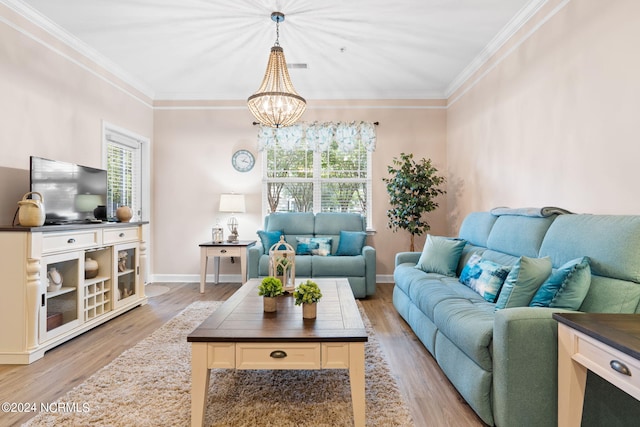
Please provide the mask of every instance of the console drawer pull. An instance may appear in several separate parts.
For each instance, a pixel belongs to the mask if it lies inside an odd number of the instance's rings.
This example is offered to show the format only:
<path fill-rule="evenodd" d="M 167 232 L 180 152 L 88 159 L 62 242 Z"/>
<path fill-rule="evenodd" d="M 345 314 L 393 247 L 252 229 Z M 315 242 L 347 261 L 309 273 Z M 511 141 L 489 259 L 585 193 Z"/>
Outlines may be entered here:
<path fill-rule="evenodd" d="M 125 233 L 120 233 L 119 236 L 121 238 L 125 237 Z"/>
<path fill-rule="evenodd" d="M 610 367 L 617 372 L 618 372 L 624 375 L 631 376 L 631 372 L 625 364 L 617 360 L 611 360 L 610 363 Z"/>
<path fill-rule="evenodd" d="M 73 238 L 69 238 L 71 239 L 68 239 L 67 243 L 72 244 L 76 242 L 77 241 Z"/>
<path fill-rule="evenodd" d="M 227 250 L 226 249 L 222 249 L 221 252 L 222 253 L 227 253 Z"/>
<path fill-rule="evenodd" d="M 286 352 L 281 350 L 277 350 L 270 353 L 270 357 L 273 358 L 277 359 L 286 358 L 287 356 Z"/>

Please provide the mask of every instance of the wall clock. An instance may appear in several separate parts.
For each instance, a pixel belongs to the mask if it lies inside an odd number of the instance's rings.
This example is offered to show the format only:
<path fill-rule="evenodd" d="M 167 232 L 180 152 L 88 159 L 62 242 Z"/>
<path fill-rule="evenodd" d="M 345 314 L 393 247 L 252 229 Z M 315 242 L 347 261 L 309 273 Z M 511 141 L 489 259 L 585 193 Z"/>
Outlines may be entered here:
<path fill-rule="evenodd" d="M 247 150 L 242 149 L 235 152 L 232 157 L 232 164 L 235 169 L 240 172 L 248 172 L 254 167 L 255 163 L 255 159 L 252 153 Z"/>

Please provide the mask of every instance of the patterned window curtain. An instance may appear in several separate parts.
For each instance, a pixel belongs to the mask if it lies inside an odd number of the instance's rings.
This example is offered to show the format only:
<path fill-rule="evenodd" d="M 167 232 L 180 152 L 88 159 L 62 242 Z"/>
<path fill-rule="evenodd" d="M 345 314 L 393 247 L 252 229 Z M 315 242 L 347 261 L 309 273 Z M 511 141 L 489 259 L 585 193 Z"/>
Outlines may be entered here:
<path fill-rule="evenodd" d="M 344 152 L 351 152 L 356 148 L 359 141 L 363 144 L 367 151 L 371 152 L 375 151 L 376 141 L 375 125 L 371 122 L 328 122 L 322 123 L 314 122 L 309 124 L 296 124 L 288 127 L 276 129 L 261 125 L 258 134 L 258 150 L 262 151 L 277 144 L 281 148 L 287 150 L 294 150 L 306 142 L 317 152 L 326 151 L 332 141 L 337 141 L 338 149 Z"/>

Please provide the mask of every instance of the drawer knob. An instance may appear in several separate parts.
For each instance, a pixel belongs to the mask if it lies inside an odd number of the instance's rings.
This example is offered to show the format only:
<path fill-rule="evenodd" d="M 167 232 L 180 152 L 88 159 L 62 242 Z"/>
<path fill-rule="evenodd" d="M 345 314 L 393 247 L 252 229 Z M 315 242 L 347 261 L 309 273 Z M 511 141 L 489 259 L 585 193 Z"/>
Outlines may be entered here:
<path fill-rule="evenodd" d="M 77 241 L 73 238 L 69 238 L 67 242 L 67 243 L 72 244 L 76 242 Z"/>
<path fill-rule="evenodd" d="M 227 250 L 226 249 L 222 249 L 221 252 L 222 253 L 227 253 Z"/>
<path fill-rule="evenodd" d="M 121 232 L 119 235 L 120 239 L 121 238 L 125 237 L 125 233 Z"/>
<path fill-rule="evenodd" d="M 624 375 L 631 376 L 631 372 L 625 364 L 617 360 L 611 360 L 610 363 L 611 368 L 617 372 L 618 372 Z"/>
<path fill-rule="evenodd" d="M 278 359 L 286 358 L 287 356 L 286 352 L 281 350 L 276 350 L 272 352 L 271 351 L 270 356 L 271 358 Z"/>

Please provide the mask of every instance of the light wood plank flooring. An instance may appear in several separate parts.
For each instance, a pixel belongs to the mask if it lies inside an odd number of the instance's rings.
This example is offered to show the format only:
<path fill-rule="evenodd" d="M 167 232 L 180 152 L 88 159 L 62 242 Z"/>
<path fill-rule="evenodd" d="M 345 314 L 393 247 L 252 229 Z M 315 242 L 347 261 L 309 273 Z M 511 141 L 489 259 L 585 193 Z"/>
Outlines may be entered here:
<path fill-rule="evenodd" d="M 205 293 L 200 295 L 198 283 L 171 283 L 169 292 L 149 299 L 149 304 L 130 311 L 46 353 L 44 358 L 29 365 L 0 365 L 0 402 L 52 402 L 82 382 L 121 353 L 149 335 L 192 302 L 200 300 L 225 300 L 239 288 L 240 284 L 207 284 Z M 417 426 L 484 426 L 482 422 L 459 395 L 441 371 L 432 357 L 397 313 L 392 304 L 392 284 L 378 284 L 377 294 L 361 301 L 374 328 L 403 394 L 406 398 Z M 31 418 L 34 414 L 9 414 L 0 412 L 0 427 L 17 425 Z"/>

